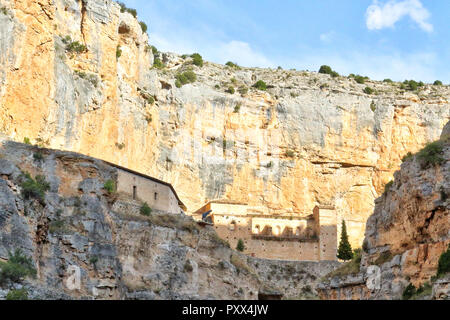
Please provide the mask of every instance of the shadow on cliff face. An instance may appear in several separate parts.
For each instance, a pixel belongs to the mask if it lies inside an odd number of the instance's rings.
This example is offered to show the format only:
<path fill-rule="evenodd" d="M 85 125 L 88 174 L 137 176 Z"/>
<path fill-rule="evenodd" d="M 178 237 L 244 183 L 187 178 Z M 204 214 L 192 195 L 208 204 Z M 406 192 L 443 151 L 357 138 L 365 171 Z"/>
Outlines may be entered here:
<path fill-rule="evenodd" d="M 416 289 L 421 298 L 432 299 L 449 295 L 448 280 L 438 280 L 436 274 L 440 258 L 450 243 L 450 136 L 450 121 L 444 128 L 439 140 L 428 144 L 416 154 L 408 154 L 404 159 L 400 170 L 394 173 L 395 180 L 387 186 L 382 196 L 376 200 L 374 212 L 370 217 L 366 225 L 366 237 L 364 243 L 364 252 L 361 260 L 359 273 L 349 271 L 341 277 L 335 277 L 319 285 L 322 297 L 329 299 L 400 299 L 408 295 L 408 290 Z M 366 284 L 373 276 L 379 287 L 369 288 Z"/>

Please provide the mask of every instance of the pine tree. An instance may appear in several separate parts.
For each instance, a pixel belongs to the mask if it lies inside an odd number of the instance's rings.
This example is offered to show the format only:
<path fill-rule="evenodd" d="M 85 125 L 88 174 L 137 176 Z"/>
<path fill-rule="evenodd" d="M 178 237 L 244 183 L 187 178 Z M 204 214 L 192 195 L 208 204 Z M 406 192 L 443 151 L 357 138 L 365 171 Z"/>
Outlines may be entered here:
<path fill-rule="evenodd" d="M 343 219 L 342 224 L 341 238 L 340 240 L 337 257 L 342 260 L 351 260 L 353 256 L 353 254 L 351 246 L 348 239 L 348 235 L 347 233 L 345 221 Z"/>
<path fill-rule="evenodd" d="M 237 245 L 236 249 L 241 252 L 243 252 L 245 249 L 244 241 L 241 239 L 239 239 Z"/>

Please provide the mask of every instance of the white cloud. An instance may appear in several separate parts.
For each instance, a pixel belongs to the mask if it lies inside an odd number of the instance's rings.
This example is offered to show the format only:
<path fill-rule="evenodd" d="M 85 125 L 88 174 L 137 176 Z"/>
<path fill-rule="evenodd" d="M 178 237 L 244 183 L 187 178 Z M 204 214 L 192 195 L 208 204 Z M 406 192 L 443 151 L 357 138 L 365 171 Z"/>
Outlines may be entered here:
<path fill-rule="evenodd" d="M 263 54 L 252 48 L 249 43 L 246 42 L 233 40 L 228 42 L 220 41 L 214 41 L 210 39 L 198 39 L 194 42 L 192 37 L 187 36 L 171 34 L 166 37 L 156 33 L 150 33 L 150 42 L 158 48 L 159 50 L 172 52 L 180 54 L 186 53 L 187 54 L 197 52 L 201 53 L 206 60 L 224 64 L 228 61 L 231 61 L 243 66 L 250 67 L 273 67 L 276 65 Z"/>
<path fill-rule="evenodd" d="M 377 30 L 389 27 L 393 28 L 395 24 L 404 17 L 408 16 L 419 25 L 419 27 L 425 31 L 429 32 L 433 32 L 433 25 L 428 22 L 430 15 L 429 11 L 425 8 L 423 6 L 420 0 L 407 0 L 399 1 L 391 0 L 384 4 L 380 4 L 378 0 L 375 0 L 368 8 L 366 12 L 366 25 L 369 30 Z"/>
<path fill-rule="evenodd" d="M 329 43 L 333 41 L 335 39 L 336 35 L 337 34 L 333 31 L 329 31 L 331 32 L 324 33 L 320 35 L 320 40 L 325 43 Z"/>
<path fill-rule="evenodd" d="M 248 43 L 234 40 L 226 43 L 222 43 L 215 47 L 208 50 L 211 57 L 214 57 L 214 60 L 224 63 L 228 61 L 232 61 L 244 66 L 259 67 L 272 67 L 275 65 L 261 53 L 254 50 Z"/>

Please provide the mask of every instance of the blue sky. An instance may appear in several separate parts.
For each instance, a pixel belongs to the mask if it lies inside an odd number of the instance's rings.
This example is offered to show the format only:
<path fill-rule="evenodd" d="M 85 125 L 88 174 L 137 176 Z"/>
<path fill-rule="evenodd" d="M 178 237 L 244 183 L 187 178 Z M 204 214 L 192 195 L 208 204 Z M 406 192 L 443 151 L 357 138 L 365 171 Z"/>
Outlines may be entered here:
<path fill-rule="evenodd" d="M 150 43 L 162 51 L 170 51 L 182 54 L 198 52 L 207 60 L 219 63 L 230 61 L 249 67 L 281 67 L 291 69 L 317 71 L 321 64 L 327 64 L 340 73 L 345 75 L 352 73 L 364 75 L 379 80 L 390 78 L 394 80 L 414 79 L 429 82 L 439 79 L 446 83 L 450 83 L 450 1 L 446 0 L 276 0 L 123 0 L 126 6 L 138 9 L 138 18 L 146 22 L 149 28 Z"/>

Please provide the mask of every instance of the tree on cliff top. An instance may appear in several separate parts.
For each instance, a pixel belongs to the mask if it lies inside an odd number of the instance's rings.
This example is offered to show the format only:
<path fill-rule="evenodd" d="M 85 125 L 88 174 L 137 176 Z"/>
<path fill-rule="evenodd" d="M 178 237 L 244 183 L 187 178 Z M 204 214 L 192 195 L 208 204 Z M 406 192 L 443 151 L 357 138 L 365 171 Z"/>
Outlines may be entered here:
<path fill-rule="evenodd" d="M 342 260 L 351 260 L 353 256 L 351 245 L 350 245 L 346 228 L 346 225 L 344 219 L 342 222 L 342 228 L 341 237 L 338 250 L 338 254 L 337 257 Z"/>

